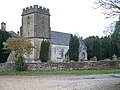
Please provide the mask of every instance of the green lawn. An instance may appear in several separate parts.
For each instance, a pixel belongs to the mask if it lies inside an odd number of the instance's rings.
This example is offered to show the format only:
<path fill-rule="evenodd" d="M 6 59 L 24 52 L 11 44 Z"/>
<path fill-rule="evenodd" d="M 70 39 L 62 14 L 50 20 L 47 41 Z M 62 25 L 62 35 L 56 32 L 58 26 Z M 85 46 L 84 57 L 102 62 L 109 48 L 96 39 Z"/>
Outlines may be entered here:
<path fill-rule="evenodd" d="M 28 76 L 32 76 L 36 75 L 34 76 L 41 75 L 82 75 L 97 74 L 107 74 L 116 73 L 120 73 L 120 69 L 112 69 L 110 70 L 46 70 L 42 71 L 44 70 L 36 71 L 8 71 L 10 72 L 4 71 L 0 71 L 0 76 L 5 76 L 6 75 L 13 76 L 16 75 L 14 76 L 19 75 Z"/>
<path fill-rule="evenodd" d="M 120 83 L 119 83 L 115 85 L 117 88 L 120 88 Z"/>

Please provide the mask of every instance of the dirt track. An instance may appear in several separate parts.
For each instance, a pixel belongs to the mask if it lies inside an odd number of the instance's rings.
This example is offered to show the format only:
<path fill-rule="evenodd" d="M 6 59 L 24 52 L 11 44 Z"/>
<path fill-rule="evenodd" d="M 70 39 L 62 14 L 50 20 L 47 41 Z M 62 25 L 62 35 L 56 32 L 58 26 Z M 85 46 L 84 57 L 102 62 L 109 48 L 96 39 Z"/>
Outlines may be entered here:
<path fill-rule="evenodd" d="M 93 75 L 77 76 L 0 76 L 0 90 L 115 90 L 115 88 L 113 88 L 114 84 L 120 83 L 120 78 L 116 78 L 114 77 L 110 74 L 106 74 L 102 75 Z"/>

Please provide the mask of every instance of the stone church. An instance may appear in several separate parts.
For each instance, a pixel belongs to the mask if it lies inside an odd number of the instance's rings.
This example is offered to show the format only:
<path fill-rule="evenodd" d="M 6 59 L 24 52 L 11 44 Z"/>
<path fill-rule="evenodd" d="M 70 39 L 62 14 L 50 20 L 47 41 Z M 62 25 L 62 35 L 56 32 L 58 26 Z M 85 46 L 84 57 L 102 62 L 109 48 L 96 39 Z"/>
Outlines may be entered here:
<path fill-rule="evenodd" d="M 36 5 L 28 7 L 24 9 L 23 8 L 22 17 L 22 26 L 20 28 L 20 34 L 22 37 L 26 37 L 30 39 L 32 43 L 35 47 L 35 49 L 33 49 L 33 51 L 31 55 L 29 55 L 25 56 L 26 60 L 32 61 L 36 61 L 39 60 L 40 48 L 41 46 L 42 40 L 49 40 L 50 42 L 50 60 L 54 62 L 58 62 L 69 61 L 69 59 L 67 55 L 67 54 L 69 47 L 70 34 L 68 33 L 59 32 L 55 31 L 51 31 L 50 22 L 50 14 L 49 9 L 47 9 L 43 7 Z M 86 53 L 87 48 L 86 46 L 80 38 L 79 55 L 79 61 L 82 60 L 87 60 L 87 51 Z"/>

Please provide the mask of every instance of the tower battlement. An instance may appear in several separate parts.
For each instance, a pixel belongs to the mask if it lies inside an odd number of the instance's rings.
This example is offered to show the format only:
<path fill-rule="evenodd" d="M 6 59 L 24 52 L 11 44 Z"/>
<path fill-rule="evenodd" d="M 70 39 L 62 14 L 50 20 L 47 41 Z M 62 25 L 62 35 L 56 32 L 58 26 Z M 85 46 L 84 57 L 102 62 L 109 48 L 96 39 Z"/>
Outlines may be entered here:
<path fill-rule="evenodd" d="M 23 9 L 22 16 L 32 13 L 38 13 L 46 15 L 50 15 L 49 10 L 48 8 L 43 7 L 36 5 L 28 7 L 27 7 Z"/>

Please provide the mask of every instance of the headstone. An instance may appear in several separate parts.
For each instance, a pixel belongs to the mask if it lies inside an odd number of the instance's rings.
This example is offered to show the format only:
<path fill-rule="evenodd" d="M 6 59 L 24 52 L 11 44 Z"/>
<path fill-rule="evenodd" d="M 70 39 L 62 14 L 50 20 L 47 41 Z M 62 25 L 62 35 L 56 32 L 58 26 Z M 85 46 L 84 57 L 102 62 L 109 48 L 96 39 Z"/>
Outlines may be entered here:
<path fill-rule="evenodd" d="M 116 61 L 117 60 L 117 56 L 114 54 L 113 53 L 112 60 Z"/>
<path fill-rule="evenodd" d="M 70 60 L 71 63 L 76 62 L 74 60 Z"/>
<path fill-rule="evenodd" d="M 97 61 L 97 57 L 95 55 L 93 58 L 93 61 Z"/>
<path fill-rule="evenodd" d="M 109 59 L 104 59 L 104 61 L 112 61 Z"/>

